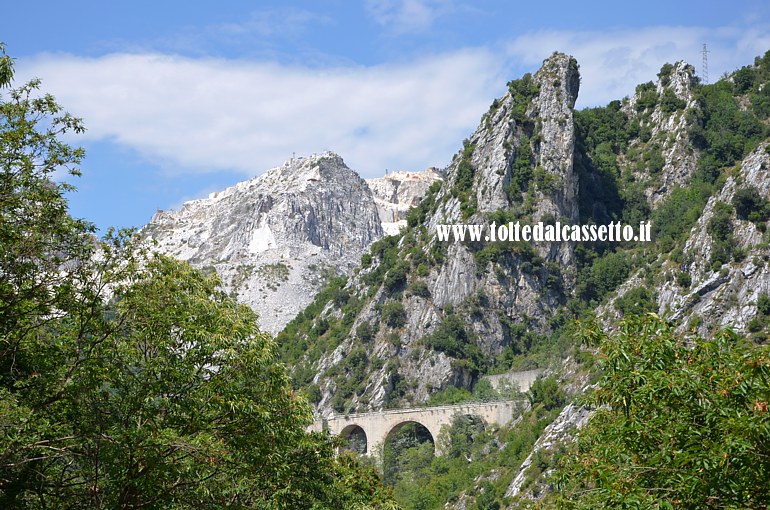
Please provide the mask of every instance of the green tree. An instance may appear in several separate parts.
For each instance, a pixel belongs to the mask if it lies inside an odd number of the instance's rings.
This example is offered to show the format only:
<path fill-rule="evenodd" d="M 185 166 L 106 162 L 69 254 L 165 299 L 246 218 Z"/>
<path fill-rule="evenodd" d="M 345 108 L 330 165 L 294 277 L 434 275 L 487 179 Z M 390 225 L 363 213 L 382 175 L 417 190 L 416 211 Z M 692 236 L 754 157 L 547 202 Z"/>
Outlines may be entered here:
<path fill-rule="evenodd" d="M 764 294 L 760 294 L 757 300 L 757 309 L 760 314 L 765 315 L 770 315 L 770 296 L 766 293 L 762 293 Z"/>
<path fill-rule="evenodd" d="M 382 319 L 387 325 L 393 328 L 398 328 L 405 325 L 407 317 L 405 309 L 402 303 L 398 301 L 391 301 L 382 306 Z"/>
<path fill-rule="evenodd" d="M 736 216 L 740 219 L 753 221 L 755 222 L 767 220 L 770 215 L 770 202 L 766 198 L 762 197 L 758 189 L 752 186 L 737 190 L 732 200 L 732 204 L 736 212 Z"/>
<path fill-rule="evenodd" d="M 539 376 L 533 383 L 529 391 L 529 399 L 532 406 L 542 404 L 547 411 L 562 406 L 566 400 L 566 396 L 563 391 L 559 386 L 556 377 L 552 376 L 546 377 Z"/>
<path fill-rule="evenodd" d="M 73 433 L 66 425 L 48 421 L 48 413 L 60 400 L 74 372 L 89 353 L 81 338 L 99 335 L 97 322 L 103 282 L 95 278 L 90 265 L 80 262 L 94 260 L 95 248 L 91 224 L 70 218 L 63 194 L 72 188 L 51 179 L 54 173 L 77 175 L 83 151 L 61 143 L 60 136 L 84 131 L 80 120 L 64 113 L 51 96 L 38 94 L 39 81 L 34 80 L 0 95 L 0 507 L 14 507 L 38 477 L 39 464 L 57 462 L 59 443 L 54 439 L 70 437 Z M 13 62 L 0 44 L 0 87 L 10 86 L 13 74 Z M 57 331 L 68 316 L 80 316 L 73 342 L 67 342 Z M 107 275 L 108 260 L 100 263 Z"/>
<path fill-rule="evenodd" d="M 351 459 L 336 459 L 337 439 L 304 430 L 313 420 L 308 402 L 293 393 L 283 365 L 277 362 L 275 342 L 258 329 L 254 312 L 222 293 L 219 281 L 171 258 L 149 255 L 130 231 L 110 235 L 98 241 L 90 224 L 70 217 L 64 193 L 72 188 L 53 179 L 64 170 L 75 176 L 84 152 L 60 141 L 64 134 L 83 131 L 81 121 L 61 111 L 52 96 L 38 94 L 39 81 L 32 81 L 0 98 L 0 390 L 0 508 L 249 508 L 272 509 L 393 508 L 392 499 L 374 474 Z M 9 85 L 13 64 L 0 45 L 0 84 Z"/>
<path fill-rule="evenodd" d="M 683 110 L 686 106 L 686 102 L 683 100 L 678 98 L 672 89 L 666 88 L 663 92 L 660 103 L 662 108 L 663 112 L 668 113 L 672 113 L 678 110 Z"/>
<path fill-rule="evenodd" d="M 633 314 L 643 314 L 657 311 L 657 295 L 644 286 L 635 287 L 616 299 L 615 306 L 625 316 Z M 679 273 L 683 275 L 688 273 Z"/>
<path fill-rule="evenodd" d="M 453 418 L 450 427 L 443 428 L 439 439 L 445 445 L 447 455 L 451 458 L 457 458 L 462 457 L 468 460 L 471 456 L 474 442 L 478 436 L 484 433 L 486 428 L 484 421 L 476 415 L 457 415 Z"/>
<path fill-rule="evenodd" d="M 51 177 L 57 171 L 79 176 L 78 166 L 84 154 L 82 149 L 74 149 L 58 141 L 61 136 L 71 132 L 80 133 L 84 130 L 80 120 L 62 112 L 51 96 L 38 94 L 39 81 L 34 80 L 10 92 L 8 101 L 0 96 L 0 211 L 0 275 L 0 332 L 5 340 L 0 348 L 0 364 L 12 363 L 17 370 L 23 370 L 15 356 L 19 340 L 25 332 L 51 317 L 56 311 L 66 312 L 77 298 L 87 294 L 69 283 L 85 284 L 83 273 L 76 261 L 89 258 L 93 250 L 91 235 L 93 227 L 85 222 L 72 219 L 67 213 L 67 205 L 63 195 L 71 186 L 53 181 Z M 13 62 L 0 47 L 0 86 L 9 85 Z"/>
<path fill-rule="evenodd" d="M 733 236 L 732 207 L 724 202 L 717 202 L 714 208 L 714 212 L 707 225 L 707 232 L 712 238 L 712 251 L 710 260 L 713 270 L 718 270 L 721 265 L 728 263 L 733 256 L 736 249 L 736 244 Z"/>
<path fill-rule="evenodd" d="M 598 296 L 601 297 L 612 291 L 626 279 L 630 270 L 630 263 L 627 256 L 621 252 L 612 252 L 600 258 L 597 258 L 593 264 L 592 270 L 592 274 Z"/>
<path fill-rule="evenodd" d="M 72 460 L 49 467 L 48 479 L 68 479 L 68 486 L 92 494 L 91 507 L 124 508 L 179 506 L 193 508 L 224 506 L 256 507 L 266 501 L 276 507 L 302 508 L 323 495 L 333 460 L 303 430 L 313 419 L 307 404 L 293 395 L 283 367 L 277 363 L 273 341 L 257 329 L 255 313 L 218 290 L 219 282 L 182 263 L 160 256 L 151 258 L 128 285 L 120 287 L 106 312 L 113 316 L 106 325 L 110 333 L 91 346 L 91 358 L 75 374 L 62 402 L 62 412 L 83 411 L 59 418 L 70 425 L 78 436 L 71 450 Z M 77 495 L 62 492 L 62 504 Z M 285 477 L 286 471 L 304 475 Z"/>
<path fill-rule="evenodd" d="M 770 437 L 768 402 L 770 398 L 770 353 L 766 346 L 755 347 L 727 331 L 718 333 L 713 340 L 702 339 L 680 340 L 669 325 L 655 315 L 627 318 L 620 326 L 616 335 L 608 336 L 597 327 L 587 328 L 588 336 L 600 341 L 600 363 L 605 375 L 589 400 L 595 411 L 586 427 L 579 432 L 577 443 L 563 459 L 556 478 L 559 503 L 564 508 L 766 508 L 770 502 L 767 481 L 770 477 L 770 458 L 767 454 Z"/>
<path fill-rule="evenodd" d="M 429 431 L 423 426 L 415 422 L 408 422 L 391 433 L 383 446 L 383 467 L 385 484 L 393 485 L 402 480 L 413 482 L 416 477 L 425 478 L 424 468 L 430 465 L 434 454 L 434 443 Z"/>

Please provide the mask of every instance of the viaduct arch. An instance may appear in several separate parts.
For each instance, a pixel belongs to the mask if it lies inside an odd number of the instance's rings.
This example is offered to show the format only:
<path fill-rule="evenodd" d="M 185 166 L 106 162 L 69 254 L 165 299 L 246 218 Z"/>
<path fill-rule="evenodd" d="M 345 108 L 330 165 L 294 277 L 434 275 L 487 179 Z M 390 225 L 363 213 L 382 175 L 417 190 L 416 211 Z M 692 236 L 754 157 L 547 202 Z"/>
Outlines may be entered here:
<path fill-rule="evenodd" d="M 353 414 L 316 420 L 309 430 L 321 431 L 326 429 L 330 434 L 348 437 L 354 433 L 359 435 L 362 430 L 366 439 L 366 455 L 379 455 L 387 437 L 393 431 L 410 422 L 415 422 L 425 427 L 433 437 L 436 455 L 441 455 L 445 453 L 437 441 L 442 426 L 451 424 L 455 415 L 475 415 L 481 417 L 488 424 L 495 423 L 502 426 L 513 418 L 516 406 L 516 402 L 491 402 L 487 403 L 474 403 L 424 408 L 416 408 Z"/>

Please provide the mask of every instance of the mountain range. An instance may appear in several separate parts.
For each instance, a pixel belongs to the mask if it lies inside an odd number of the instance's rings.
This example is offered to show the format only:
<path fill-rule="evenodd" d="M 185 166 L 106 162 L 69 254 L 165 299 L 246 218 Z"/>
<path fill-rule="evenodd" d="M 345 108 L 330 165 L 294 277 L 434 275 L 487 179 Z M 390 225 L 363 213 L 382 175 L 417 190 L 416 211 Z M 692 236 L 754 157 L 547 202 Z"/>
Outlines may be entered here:
<path fill-rule="evenodd" d="M 692 66 L 684 62 L 663 65 L 656 80 L 639 85 L 633 95 L 597 108 L 574 110 L 580 84 L 579 64 L 572 56 L 554 52 L 536 73 L 509 82 L 506 95 L 496 99 L 445 169 L 398 173 L 365 182 L 333 152 L 295 159 L 258 177 L 172 211 L 158 213 L 142 232 L 162 251 L 219 274 L 224 288 L 260 313 L 262 327 L 276 335 L 282 359 L 292 371 L 295 387 L 308 395 L 319 416 L 453 402 L 480 396 L 488 375 L 538 368 L 557 385 L 559 404 L 530 419 L 538 433 L 518 454 L 520 462 L 496 465 L 465 488 L 455 488 L 449 508 L 471 508 L 485 482 L 496 488 L 498 500 L 508 504 L 539 499 L 548 491 L 537 456 L 568 438 L 571 427 L 586 421 L 586 410 L 568 402 L 594 386 L 589 362 L 575 339 L 574 322 L 596 317 L 605 330 L 613 331 L 624 317 L 652 312 L 670 321 L 682 336 L 707 336 L 728 327 L 762 344 L 770 332 L 770 276 L 767 221 L 770 217 L 770 52 L 714 84 L 701 84 Z M 652 223 L 654 242 L 441 242 L 435 236 L 438 224 L 557 223 L 573 224 Z M 499 441 L 493 448 L 503 451 L 510 442 Z"/>

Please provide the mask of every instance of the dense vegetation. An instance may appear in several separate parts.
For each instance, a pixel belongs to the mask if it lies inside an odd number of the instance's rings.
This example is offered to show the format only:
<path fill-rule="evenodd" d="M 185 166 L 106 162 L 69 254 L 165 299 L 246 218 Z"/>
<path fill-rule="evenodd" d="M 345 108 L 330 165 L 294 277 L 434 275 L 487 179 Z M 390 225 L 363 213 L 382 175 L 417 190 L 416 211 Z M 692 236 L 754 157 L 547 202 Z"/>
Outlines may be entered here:
<path fill-rule="evenodd" d="M 515 500 L 504 497 L 508 487 L 543 430 L 560 412 L 564 403 L 564 397 L 553 378 L 541 380 L 531 395 L 532 407 L 524 412 L 521 421 L 501 427 L 487 425 L 476 416 L 457 415 L 450 426 L 444 429 L 438 438 L 431 438 L 417 426 L 403 427 L 385 447 L 384 460 L 385 481 L 393 486 L 397 500 L 407 509 L 441 510 L 447 502 L 456 504 L 462 497 L 470 501 L 468 508 L 476 510 L 498 510 Z M 529 472 L 524 486 L 531 484 L 549 465 L 550 457 L 538 458 Z M 434 456 L 434 441 L 444 449 L 445 455 Z"/>
<path fill-rule="evenodd" d="M 81 121 L 63 112 L 51 95 L 40 95 L 36 79 L 0 97 L 0 387 L 0 508 L 157 508 L 169 509 L 232 508 L 287 509 L 392 508 L 395 504 L 375 473 L 350 456 L 336 457 L 337 439 L 304 430 L 313 421 L 309 404 L 293 393 L 271 337 L 259 331 L 254 312 L 222 293 L 219 281 L 172 259 L 147 253 L 131 232 L 111 233 L 99 241 L 91 224 L 70 217 L 64 195 L 72 186 L 53 180 L 56 171 L 77 175 L 84 150 L 70 147 L 61 139 L 83 130 Z M 0 88 L 11 84 L 12 62 L 0 45 Z"/>
<path fill-rule="evenodd" d="M 561 459 L 555 479 L 558 504 L 563 508 L 766 508 L 770 502 L 767 481 L 770 477 L 770 458 L 766 453 L 770 445 L 770 349 L 756 346 L 727 331 L 720 332 L 711 339 L 700 338 L 685 342 L 675 336 L 670 325 L 654 316 L 639 316 L 624 321 L 617 335 L 608 336 L 595 326 L 587 328 L 586 338 L 599 343 L 599 368 L 604 373 L 598 388 L 585 401 L 596 410 L 585 429 L 580 431 L 578 441 Z"/>
<path fill-rule="evenodd" d="M 673 326 L 654 315 L 629 315 L 614 334 L 608 334 L 593 322 L 582 323 L 580 336 L 587 350 L 584 358 L 601 376 L 596 390 L 581 398 L 579 403 L 595 410 L 587 425 L 578 432 L 578 442 L 559 444 L 535 452 L 519 488 L 537 493 L 550 486 L 552 491 L 538 508 L 766 508 L 769 502 L 766 485 L 770 470 L 770 459 L 764 454 L 770 444 L 770 347 L 756 345 L 728 331 L 717 332 L 712 339 L 692 338 L 686 341 L 674 333 Z M 419 430 L 407 429 L 386 446 L 385 469 L 398 499 L 406 509 L 438 509 L 463 499 L 468 509 L 530 508 L 528 500 L 504 495 L 541 432 L 561 411 L 566 399 L 555 378 L 539 379 L 529 393 L 531 407 L 516 424 L 499 428 L 487 425 L 471 416 L 457 416 L 451 426 L 443 430 L 436 442 L 446 448 L 444 457 L 433 456 L 434 445 Z M 762 297 L 762 313 L 770 314 L 770 297 Z"/>
<path fill-rule="evenodd" d="M 712 85 L 694 84 L 695 105 L 685 110 L 686 105 L 665 97 L 667 88 L 661 96 L 651 82 L 637 87 L 636 114 L 630 117 L 622 110 L 620 101 L 613 101 L 607 106 L 574 112 L 578 139 L 576 167 L 580 177 L 580 200 L 581 222 L 605 223 L 617 219 L 632 224 L 646 218 L 651 219 L 655 244 L 636 246 L 624 244 L 588 243 L 578 248 L 579 284 L 571 310 L 589 310 L 598 304 L 636 269 L 654 264 L 660 256 L 681 264 L 681 251 L 688 235 L 710 197 L 721 187 L 732 166 L 770 135 L 767 119 L 768 87 L 761 86 L 770 79 L 770 51 L 752 65 L 737 71 L 733 80 L 724 79 Z M 662 130 L 652 137 L 651 116 L 656 105 L 661 105 L 663 113 L 686 116 L 688 141 L 693 148 L 700 150 L 697 169 L 685 186 L 672 189 L 667 198 L 651 210 L 642 192 L 644 188 L 656 188 L 663 163 L 661 148 L 672 141 Z M 734 244 L 729 236 L 731 210 L 723 209 L 708 230 L 716 235 L 717 249 L 711 260 L 715 269 L 732 260 Z M 752 221 L 763 222 L 767 220 L 766 204 L 748 190 L 739 192 L 739 218 L 746 220 L 752 211 Z M 669 83 L 673 67 L 666 63 L 658 74 L 664 84 Z M 638 294 L 652 295 L 650 288 L 643 288 Z M 754 107 L 746 109 L 740 105 L 747 102 Z M 657 282 L 649 280 L 646 285 L 653 288 Z M 687 282 L 687 274 L 680 281 Z"/>

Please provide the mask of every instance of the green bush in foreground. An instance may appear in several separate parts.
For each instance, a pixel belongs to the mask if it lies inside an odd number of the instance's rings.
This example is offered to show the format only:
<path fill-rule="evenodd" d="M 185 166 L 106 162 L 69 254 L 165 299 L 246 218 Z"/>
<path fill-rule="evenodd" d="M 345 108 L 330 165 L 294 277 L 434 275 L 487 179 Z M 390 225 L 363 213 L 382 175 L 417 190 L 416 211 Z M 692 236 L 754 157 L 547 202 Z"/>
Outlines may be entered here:
<path fill-rule="evenodd" d="M 729 332 L 720 332 L 713 340 L 697 339 L 686 343 L 677 337 L 669 325 L 654 315 L 632 317 L 621 324 L 618 335 L 608 336 L 596 328 L 587 330 L 593 338 L 600 340 L 600 363 L 604 376 L 589 402 L 597 409 L 568 455 L 563 456 L 556 478 L 559 507 L 588 509 L 603 508 L 766 508 L 769 504 L 770 452 L 770 354 L 767 347 L 753 346 Z"/>

